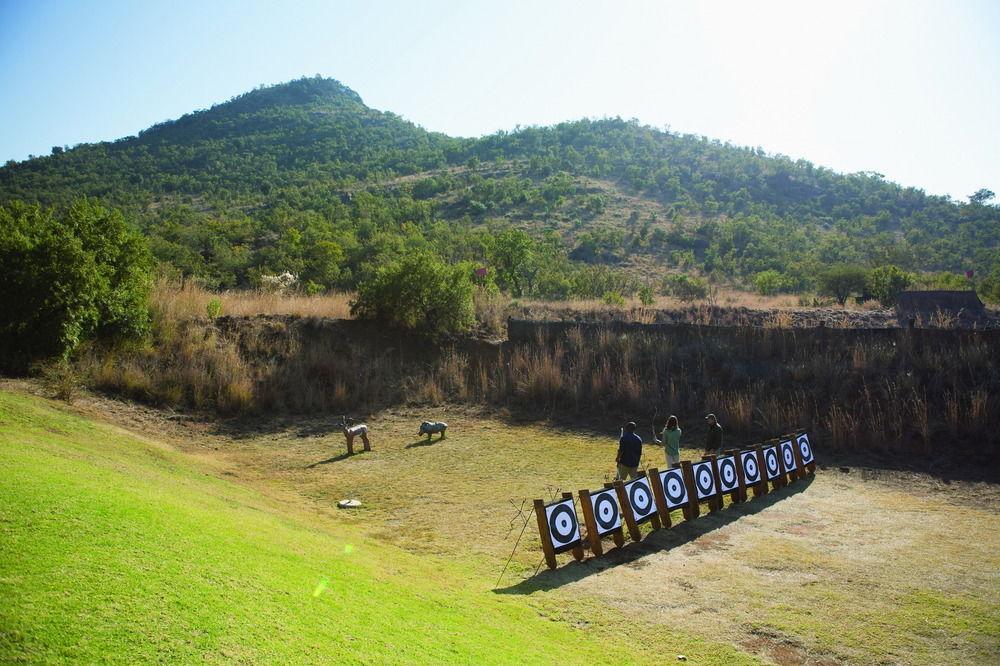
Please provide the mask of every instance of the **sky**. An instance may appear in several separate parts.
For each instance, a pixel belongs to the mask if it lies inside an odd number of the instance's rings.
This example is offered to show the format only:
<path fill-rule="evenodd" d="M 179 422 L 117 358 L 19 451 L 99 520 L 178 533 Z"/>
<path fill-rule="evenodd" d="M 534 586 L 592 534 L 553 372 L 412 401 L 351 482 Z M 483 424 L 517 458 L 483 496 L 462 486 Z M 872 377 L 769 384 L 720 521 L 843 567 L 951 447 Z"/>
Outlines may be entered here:
<path fill-rule="evenodd" d="M 1000 193 L 1000 0 L 739 2 L 519 1 L 340 2 L 311 0 L 272 2 L 213 0 L 199 2 L 0 0 L 0 163 L 49 153 L 51 148 L 129 136 L 153 124 L 222 102 L 254 87 L 319 74 L 337 79 L 359 93 L 370 107 L 394 112 L 428 129 L 461 137 L 589 117 L 618 116 L 804 159 L 843 172 L 876 171 L 901 184 L 963 200 L 982 186 Z"/>

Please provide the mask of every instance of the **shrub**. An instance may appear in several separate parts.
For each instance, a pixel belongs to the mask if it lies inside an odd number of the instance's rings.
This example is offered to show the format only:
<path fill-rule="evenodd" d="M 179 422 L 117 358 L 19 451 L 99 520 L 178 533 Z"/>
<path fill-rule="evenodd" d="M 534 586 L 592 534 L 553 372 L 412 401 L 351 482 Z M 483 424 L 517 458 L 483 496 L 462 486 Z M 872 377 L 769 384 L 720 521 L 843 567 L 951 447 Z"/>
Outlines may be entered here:
<path fill-rule="evenodd" d="M 762 295 L 772 295 L 780 292 L 790 290 L 793 286 L 792 281 L 785 275 L 773 269 L 770 269 L 757 273 L 753 279 L 754 288 Z"/>
<path fill-rule="evenodd" d="M 643 285 L 638 292 L 639 299 L 643 306 L 650 306 L 654 304 L 655 300 L 655 296 L 652 288 L 648 285 Z"/>
<path fill-rule="evenodd" d="M 691 277 L 686 275 L 679 274 L 677 275 L 670 275 L 664 278 L 661 288 L 661 292 L 665 295 L 673 296 L 683 301 L 691 301 L 706 298 L 709 292 L 709 286 L 707 282 L 704 278 Z"/>
<path fill-rule="evenodd" d="M 471 277 L 472 270 L 467 264 L 449 265 L 436 255 L 422 251 L 405 255 L 377 268 L 359 283 L 357 299 L 352 303 L 351 313 L 358 318 L 382 321 L 394 327 L 422 331 L 433 336 L 466 332 L 475 324 L 473 297 L 474 287 Z"/>
<path fill-rule="evenodd" d="M 206 305 L 206 313 L 209 319 L 215 319 L 222 315 L 222 303 L 220 299 L 216 297 L 211 299 Z"/>
<path fill-rule="evenodd" d="M 864 268 L 856 266 L 836 266 L 826 271 L 820 275 L 819 284 L 821 294 L 834 297 L 842 307 L 851 295 L 864 292 L 868 279 L 868 273 Z"/>
<path fill-rule="evenodd" d="M 97 337 L 113 340 L 139 338 L 147 333 L 150 321 L 148 297 L 151 286 L 152 261 L 144 240 L 126 222 L 118 211 L 106 208 L 94 201 L 82 199 L 65 209 L 45 211 L 38 207 L 15 202 L 0 208 L 0 301 L 5 304 L 0 310 L 0 365 L 14 371 L 23 371 L 35 360 L 67 356 L 85 339 Z"/>
<path fill-rule="evenodd" d="M 884 307 L 894 307 L 900 293 L 906 289 L 913 281 L 913 277 L 901 269 L 893 265 L 874 268 L 869 275 L 868 282 L 868 290 Z"/>
<path fill-rule="evenodd" d="M 624 307 L 625 304 L 625 300 L 622 294 L 616 291 L 608 291 L 603 294 L 602 299 L 605 304 L 614 307 Z"/>

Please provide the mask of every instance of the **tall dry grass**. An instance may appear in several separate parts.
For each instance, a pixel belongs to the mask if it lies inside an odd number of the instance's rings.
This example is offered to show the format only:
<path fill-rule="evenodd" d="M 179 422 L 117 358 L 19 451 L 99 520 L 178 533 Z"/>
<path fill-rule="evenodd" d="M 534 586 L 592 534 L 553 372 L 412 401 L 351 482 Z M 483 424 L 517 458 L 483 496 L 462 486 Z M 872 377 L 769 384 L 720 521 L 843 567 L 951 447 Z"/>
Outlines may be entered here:
<path fill-rule="evenodd" d="M 173 281 L 163 279 L 157 282 L 151 295 L 151 303 L 155 315 L 165 320 L 178 320 L 207 317 L 211 301 L 220 301 L 222 315 L 239 316 L 268 315 L 288 315 L 342 319 L 350 318 L 350 301 L 353 294 L 332 292 L 327 294 L 311 295 L 253 290 L 239 290 L 219 292 L 211 292 L 190 281 L 182 286 Z"/>

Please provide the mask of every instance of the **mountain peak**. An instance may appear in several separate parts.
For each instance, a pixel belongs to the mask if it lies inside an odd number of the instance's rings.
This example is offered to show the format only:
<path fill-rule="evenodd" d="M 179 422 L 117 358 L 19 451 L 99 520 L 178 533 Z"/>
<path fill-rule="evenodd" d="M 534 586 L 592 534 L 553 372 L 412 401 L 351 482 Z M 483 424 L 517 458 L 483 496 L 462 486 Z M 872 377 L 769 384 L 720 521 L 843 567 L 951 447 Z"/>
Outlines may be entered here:
<path fill-rule="evenodd" d="M 263 86 L 233 98 L 227 102 L 216 106 L 243 111 L 254 111 L 265 107 L 282 106 L 306 106 L 316 104 L 351 104 L 364 105 L 362 98 L 353 90 L 334 79 L 317 76 L 311 77 L 304 77 L 287 82 L 269 86 Z"/>

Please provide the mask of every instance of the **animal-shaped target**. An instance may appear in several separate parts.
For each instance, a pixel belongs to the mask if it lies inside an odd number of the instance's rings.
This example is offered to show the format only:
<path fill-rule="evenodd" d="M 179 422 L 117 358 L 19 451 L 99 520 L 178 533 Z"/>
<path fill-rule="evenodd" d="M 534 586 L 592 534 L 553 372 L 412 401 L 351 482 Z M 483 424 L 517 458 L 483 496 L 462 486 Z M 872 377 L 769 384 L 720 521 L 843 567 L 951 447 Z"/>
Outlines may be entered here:
<path fill-rule="evenodd" d="M 787 441 L 780 444 L 780 453 L 784 466 L 786 472 L 794 471 L 796 468 L 796 463 L 792 441 Z"/>
<path fill-rule="evenodd" d="M 758 465 L 756 451 L 748 450 L 740 453 L 740 459 L 743 469 L 745 482 L 748 486 L 756 484 L 761 481 L 761 472 Z"/>
<path fill-rule="evenodd" d="M 777 478 L 780 473 L 778 454 L 777 447 L 773 445 L 767 447 L 763 450 L 767 476 L 769 480 Z"/>
<path fill-rule="evenodd" d="M 717 464 L 719 473 L 720 487 L 721 492 L 725 493 L 733 491 L 737 489 L 739 484 L 738 481 L 735 456 L 730 456 L 717 457 Z"/>
<path fill-rule="evenodd" d="M 699 500 L 707 499 L 713 497 L 716 493 L 716 485 L 711 463 L 710 461 L 693 463 L 692 468 L 694 476 L 696 489 Z"/>
<path fill-rule="evenodd" d="M 670 469 L 659 473 L 666 505 L 668 509 L 672 509 L 681 507 L 688 503 L 687 487 L 685 483 L 681 469 Z"/>
<path fill-rule="evenodd" d="M 568 549 L 580 542 L 580 533 L 575 504 L 572 499 L 567 499 L 550 504 L 545 507 L 545 511 L 549 534 L 553 548 L 557 552 Z"/>
<path fill-rule="evenodd" d="M 616 493 L 612 488 L 589 495 L 591 502 L 598 535 L 603 536 L 621 527 L 622 521 Z"/>
<path fill-rule="evenodd" d="M 640 524 L 651 518 L 655 512 L 655 508 L 653 496 L 648 479 L 644 477 L 640 477 L 630 481 L 624 485 L 625 493 L 637 524 Z"/>
<path fill-rule="evenodd" d="M 813 454 L 807 434 L 803 433 L 797 437 L 797 443 L 803 464 L 806 465 L 813 462 Z"/>

